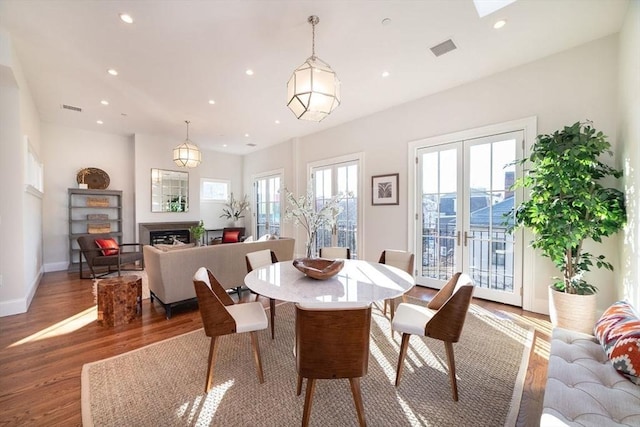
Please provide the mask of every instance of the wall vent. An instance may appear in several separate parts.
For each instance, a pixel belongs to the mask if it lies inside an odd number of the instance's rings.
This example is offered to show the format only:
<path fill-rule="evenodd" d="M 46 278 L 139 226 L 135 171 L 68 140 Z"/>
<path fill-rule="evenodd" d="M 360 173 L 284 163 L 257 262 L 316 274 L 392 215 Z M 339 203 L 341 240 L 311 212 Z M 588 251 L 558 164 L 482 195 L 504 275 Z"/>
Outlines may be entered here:
<path fill-rule="evenodd" d="M 62 104 L 61 107 L 62 109 L 66 109 L 78 112 L 82 112 L 82 108 L 70 105 L 64 104 Z"/>
<path fill-rule="evenodd" d="M 430 49 L 435 56 L 438 57 L 444 54 L 456 49 L 457 47 L 451 39 L 449 39 L 437 45 L 430 48 Z"/>

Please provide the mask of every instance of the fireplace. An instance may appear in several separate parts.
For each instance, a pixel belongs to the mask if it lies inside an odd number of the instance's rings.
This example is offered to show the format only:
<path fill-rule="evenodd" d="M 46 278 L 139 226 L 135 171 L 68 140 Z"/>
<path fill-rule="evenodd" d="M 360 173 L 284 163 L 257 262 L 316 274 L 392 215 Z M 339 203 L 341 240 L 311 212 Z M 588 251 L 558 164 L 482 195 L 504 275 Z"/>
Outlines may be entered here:
<path fill-rule="evenodd" d="M 150 231 L 149 235 L 150 243 L 151 245 L 164 244 L 174 244 L 175 241 L 179 241 L 183 243 L 190 243 L 190 234 L 189 230 L 158 230 L 156 231 Z"/>
<path fill-rule="evenodd" d="M 176 239 L 184 243 L 190 243 L 190 235 L 189 228 L 193 226 L 198 225 L 199 221 L 189 221 L 187 222 L 139 223 L 139 241 L 143 244 L 156 244 L 160 243 L 165 244 L 172 244 L 175 238 Z"/>

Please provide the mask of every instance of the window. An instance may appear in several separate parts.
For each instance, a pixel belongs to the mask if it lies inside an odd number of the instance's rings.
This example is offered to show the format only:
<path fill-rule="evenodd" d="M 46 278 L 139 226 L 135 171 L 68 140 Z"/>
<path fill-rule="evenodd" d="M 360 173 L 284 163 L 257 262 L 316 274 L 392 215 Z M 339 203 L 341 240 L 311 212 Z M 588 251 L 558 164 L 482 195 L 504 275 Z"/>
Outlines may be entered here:
<path fill-rule="evenodd" d="M 26 156 L 25 179 L 25 190 L 34 194 L 41 196 L 44 190 L 43 181 L 43 166 L 31 145 L 27 136 L 25 136 Z"/>
<path fill-rule="evenodd" d="M 261 237 L 266 234 L 280 235 L 281 212 L 280 193 L 282 178 L 282 174 L 280 172 L 255 178 L 254 183 L 255 199 L 255 231 L 257 238 Z"/>

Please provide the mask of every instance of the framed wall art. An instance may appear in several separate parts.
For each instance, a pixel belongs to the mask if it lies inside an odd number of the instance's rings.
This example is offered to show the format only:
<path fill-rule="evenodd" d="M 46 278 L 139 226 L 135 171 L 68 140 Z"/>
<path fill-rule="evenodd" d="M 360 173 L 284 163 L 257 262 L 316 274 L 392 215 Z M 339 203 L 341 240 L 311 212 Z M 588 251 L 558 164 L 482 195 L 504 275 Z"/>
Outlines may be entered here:
<path fill-rule="evenodd" d="M 372 205 L 399 205 L 399 200 L 398 188 L 399 182 L 399 173 L 392 174 L 372 176 Z"/>

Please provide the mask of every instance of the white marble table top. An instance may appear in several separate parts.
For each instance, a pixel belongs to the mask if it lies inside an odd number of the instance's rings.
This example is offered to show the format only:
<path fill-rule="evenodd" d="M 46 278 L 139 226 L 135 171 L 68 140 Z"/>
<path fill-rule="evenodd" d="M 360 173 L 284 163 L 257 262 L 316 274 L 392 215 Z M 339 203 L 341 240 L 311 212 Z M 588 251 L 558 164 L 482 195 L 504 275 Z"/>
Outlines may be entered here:
<path fill-rule="evenodd" d="M 350 302 L 369 303 L 400 296 L 410 289 L 415 283 L 413 277 L 401 269 L 383 264 L 358 260 L 345 260 L 345 264 L 342 270 L 333 278 L 325 280 L 316 280 L 308 277 L 294 267 L 291 261 L 279 262 L 256 269 L 245 276 L 245 284 L 253 291 L 263 296 L 280 300 L 292 302 Z"/>

